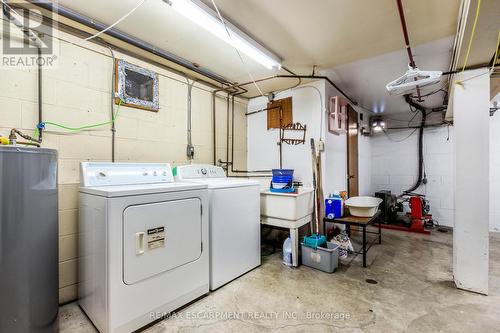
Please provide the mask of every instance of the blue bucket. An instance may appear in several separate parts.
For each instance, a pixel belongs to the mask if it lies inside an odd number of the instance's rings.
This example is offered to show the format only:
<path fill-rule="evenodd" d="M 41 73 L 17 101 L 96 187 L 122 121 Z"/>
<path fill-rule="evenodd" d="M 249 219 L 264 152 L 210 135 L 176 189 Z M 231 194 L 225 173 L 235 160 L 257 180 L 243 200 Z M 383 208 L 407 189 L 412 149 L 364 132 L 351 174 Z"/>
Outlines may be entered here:
<path fill-rule="evenodd" d="M 272 169 L 272 173 L 273 177 L 278 176 L 276 177 L 282 176 L 286 176 L 294 178 L 293 177 L 294 170 L 292 169 Z"/>

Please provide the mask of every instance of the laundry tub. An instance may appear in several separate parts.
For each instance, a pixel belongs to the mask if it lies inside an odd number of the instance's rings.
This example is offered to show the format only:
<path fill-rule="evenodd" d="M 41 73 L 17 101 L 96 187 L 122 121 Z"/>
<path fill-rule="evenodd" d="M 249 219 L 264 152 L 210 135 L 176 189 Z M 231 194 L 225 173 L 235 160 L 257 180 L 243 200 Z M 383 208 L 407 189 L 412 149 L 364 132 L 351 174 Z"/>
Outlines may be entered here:
<path fill-rule="evenodd" d="M 296 193 L 283 193 L 271 192 L 268 190 L 262 190 L 260 198 L 261 204 L 261 215 L 263 216 L 288 220 L 298 220 L 313 213 L 313 188 L 299 188 Z"/>
<path fill-rule="evenodd" d="M 359 217 L 372 217 L 377 213 L 379 205 L 384 201 L 379 198 L 368 196 L 358 196 L 350 198 L 345 201 L 345 206 L 347 206 L 351 215 Z"/>

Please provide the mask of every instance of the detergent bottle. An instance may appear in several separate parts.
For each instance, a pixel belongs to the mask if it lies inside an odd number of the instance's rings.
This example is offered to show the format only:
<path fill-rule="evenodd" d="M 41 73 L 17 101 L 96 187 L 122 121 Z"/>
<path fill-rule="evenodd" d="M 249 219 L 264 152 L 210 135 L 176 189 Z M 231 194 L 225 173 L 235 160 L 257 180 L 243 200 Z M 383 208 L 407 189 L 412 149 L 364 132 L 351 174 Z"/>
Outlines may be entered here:
<path fill-rule="evenodd" d="M 292 244 L 291 239 L 289 236 L 285 241 L 283 245 L 283 264 L 285 264 L 287 266 L 292 266 L 293 263 L 292 258 Z"/>

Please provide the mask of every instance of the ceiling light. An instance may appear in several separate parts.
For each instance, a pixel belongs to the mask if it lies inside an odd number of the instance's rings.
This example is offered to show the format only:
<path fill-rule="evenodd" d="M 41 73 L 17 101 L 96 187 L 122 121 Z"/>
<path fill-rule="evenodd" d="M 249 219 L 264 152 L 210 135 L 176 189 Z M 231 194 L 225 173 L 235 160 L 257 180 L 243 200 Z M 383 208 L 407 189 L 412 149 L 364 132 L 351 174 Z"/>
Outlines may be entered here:
<path fill-rule="evenodd" d="M 271 53 L 233 25 L 226 21 L 224 26 L 213 10 L 204 4 L 198 1 L 194 2 L 189 0 L 163 0 L 167 3 L 176 11 L 230 45 L 267 68 L 273 70 L 279 70 L 282 66 L 279 58 Z"/>
<path fill-rule="evenodd" d="M 379 118 L 375 118 L 377 119 L 372 120 L 372 128 L 374 132 L 380 132 L 384 130 L 386 126 L 386 122 Z"/>

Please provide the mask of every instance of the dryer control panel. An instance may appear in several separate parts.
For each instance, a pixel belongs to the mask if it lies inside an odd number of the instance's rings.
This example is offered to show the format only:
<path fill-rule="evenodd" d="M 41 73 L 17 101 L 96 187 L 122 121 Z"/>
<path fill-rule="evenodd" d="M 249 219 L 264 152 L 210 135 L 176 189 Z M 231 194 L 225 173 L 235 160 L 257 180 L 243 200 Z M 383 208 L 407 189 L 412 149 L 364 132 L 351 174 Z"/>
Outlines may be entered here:
<path fill-rule="evenodd" d="M 133 185 L 142 184 L 169 183 L 174 181 L 171 166 L 167 163 L 118 163 L 96 162 L 81 162 L 80 177 L 81 186 Z"/>
<path fill-rule="evenodd" d="M 221 167 L 208 164 L 194 164 L 181 166 L 176 167 L 176 174 L 175 176 L 177 180 L 198 179 L 221 178 L 226 178 L 225 170 Z"/>

